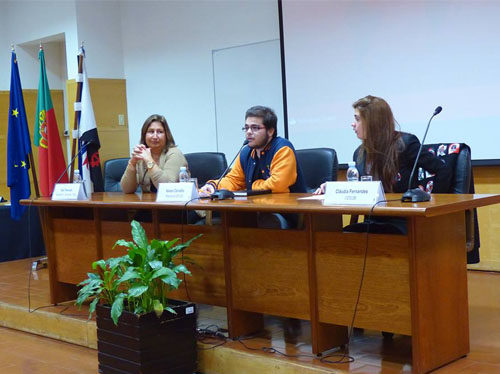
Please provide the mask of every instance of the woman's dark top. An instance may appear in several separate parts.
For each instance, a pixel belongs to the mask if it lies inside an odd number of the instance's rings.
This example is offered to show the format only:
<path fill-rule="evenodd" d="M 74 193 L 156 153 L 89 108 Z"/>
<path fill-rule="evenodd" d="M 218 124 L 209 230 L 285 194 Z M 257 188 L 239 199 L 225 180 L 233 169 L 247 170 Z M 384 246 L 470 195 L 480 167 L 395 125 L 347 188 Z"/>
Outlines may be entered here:
<path fill-rule="evenodd" d="M 435 174 L 432 192 L 437 193 L 448 193 L 451 179 L 451 170 L 444 161 L 425 149 L 422 149 L 414 176 L 411 184 L 411 188 L 415 188 L 419 186 L 419 175 L 422 176 L 422 172 L 419 173 L 419 167 L 430 173 Z M 401 132 L 401 138 L 404 145 L 402 149 L 399 153 L 399 171 L 394 177 L 393 192 L 398 193 L 402 193 L 407 191 L 409 178 L 420 146 L 420 142 L 416 136 L 408 133 Z M 366 172 L 365 157 L 358 160 L 358 155 L 362 147 L 358 147 L 354 153 L 353 157 L 360 175 L 370 175 Z M 427 186 L 423 186 L 425 190 Z"/>

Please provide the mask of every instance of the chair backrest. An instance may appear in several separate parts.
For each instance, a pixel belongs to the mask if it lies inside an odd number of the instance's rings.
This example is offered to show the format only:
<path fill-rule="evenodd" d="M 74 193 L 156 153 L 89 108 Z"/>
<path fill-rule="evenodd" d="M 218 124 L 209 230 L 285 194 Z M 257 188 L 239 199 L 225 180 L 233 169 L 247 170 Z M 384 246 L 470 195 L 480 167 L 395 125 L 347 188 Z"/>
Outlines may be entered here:
<path fill-rule="evenodd" d="M 224 153 L 216 152 L 198 152 L 196 153 L 189 153 L 184 155 L 188 162 L 188 166 L 192 177 L 198 179 L 198 184 L 201 188 L 208 180 L 219 178 L 227 167 L 227 161 Z"/>
<path fill-rule="evenodd" d="M 119 158 L 115 159 L 111 159 L 107 160 L 104 164 L 104 192 L 118 192 L 122 191 L 120 185 L 120 181 L 124 172 L 125 172 L 129 159 L 130 158 Z"/>
<path fill-rule="evenodd" d="M 444 159 L 452 170 L 452 176 L 448 192 L 451 193 L 474 193 L 474 186 L 471 159 L 471 151 L 469 145 L 462 143 L 440 143 L 436 144 L 427 144 L 422 147 L 433 153 L 438 157 Z M 480 259 L 479 254 L 480 241 L 479 236 L 479 228 L 477 214 L 477 209 L 465 211 L 466 222 L 465 226 L 466 236 L 467 260 L 468 264 L 478 263 Z M 424 183 L 428 183 L 426 180 Z"/>
<path fill-rule="evenodd" d="M 463 143 L 439 143 L 435 144 L 426 144 L 422 147 L 445 161 L 446 163 L 452 171 L 452 176 L 449 188 L 447 193 L 461 193 L 465 194 L 473 192 L 472 174 L 471 153 L 469 146 Z M 426 179 L 424 183 L 433 178 L 431 177 Z"/>
<path fill-rule="evenodd" d="M 330 181 L 337 181 L 338 161 L 336 151 L 330 148 L 312 148 L 308 149 L 296 150 L 297 161 L 302 171 L 307 190 L 309 192 L 316 190 L 323 182 Z"/>
<path fill-rule="evenodd" d="M 471 193 L 471 188 L 473 188 L 472 177 L 472 171 L 471 154 L 469 146 L 464 146 L 460 151 L 457 158 L 455 167 L 455 171 L 453 175 L 451 187 L 453 193 Z"/>

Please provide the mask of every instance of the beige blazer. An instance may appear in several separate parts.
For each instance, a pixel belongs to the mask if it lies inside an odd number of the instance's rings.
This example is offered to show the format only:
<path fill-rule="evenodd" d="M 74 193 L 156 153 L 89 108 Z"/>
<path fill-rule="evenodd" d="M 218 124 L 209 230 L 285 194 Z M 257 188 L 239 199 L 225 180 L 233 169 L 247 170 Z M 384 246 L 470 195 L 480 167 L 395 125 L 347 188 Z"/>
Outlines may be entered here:
<path fill-rule="evenodd" d="M 151 181 L 157 189 L 159 183 L 170 183 L 179 181 L 179 171 L 181 166 L 188 167 L 188 163 L 183 154 L 177 147 L 170 147 L 168 151 L 162 153 L 158 165 L 148 171 L 145 162 L 141 161 L 136 164 L 135 168 L 129 164 L 126 169 L 120 181 L 121 188 L 124 193 L 134 193 L 140 185 L 142 192 L 151 192 Z"/>

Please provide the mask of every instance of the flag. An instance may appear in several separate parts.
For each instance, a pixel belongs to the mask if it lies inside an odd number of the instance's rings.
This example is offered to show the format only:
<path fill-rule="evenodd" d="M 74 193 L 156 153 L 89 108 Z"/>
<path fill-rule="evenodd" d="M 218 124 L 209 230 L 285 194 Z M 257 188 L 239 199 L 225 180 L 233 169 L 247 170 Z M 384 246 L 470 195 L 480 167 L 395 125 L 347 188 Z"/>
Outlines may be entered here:
<path fill-rule="evenodd" d="M 68 183 L 65 161 L 53 106 L 45 67 L 44 51 L 41 48 L 39 52 L 40 68 L 40 76 L 38 92 L 34 137 L 34 145 L 38 147 L 39 153 L 39 173 L 41 196 L 51 196 L 54 186 L 57 181 L 63 183 Z"/>
<path fill-rule="evenodd" d="M 11 217 L 16 220 L 20 220 L 26 208 L 26 207 L 19 205 L 19 200 L 29 198 L 31 193 L 30 189 L 29 168 L 29 153 L 31 153 L 31 143 L 25 110 L 22 90 L 17 62 L 16 54 L 14 50 L 12 53 L 11 74 L 10 97 L 8 124 L 7 157 L 7 186 L 10 187 L 11 209 Z"/>
<path fill-rule="evenodd" d="M 88 79 L 86 71 L 85 60 L 85 53 L 82 47 L 80 53 L 82 60 L 82 73 L 83 77 L 81 97 L 81 111 L 74 114 L 80 115 L 79 124 L 79 148 L 80 152 L 79 163 L 79 169 L 88 194 L 93 191 L 98 192 L 104 191 L 104 187 L 101 168 L 99 153 L 100 144 L 96 124 L 91 98 Z"/>

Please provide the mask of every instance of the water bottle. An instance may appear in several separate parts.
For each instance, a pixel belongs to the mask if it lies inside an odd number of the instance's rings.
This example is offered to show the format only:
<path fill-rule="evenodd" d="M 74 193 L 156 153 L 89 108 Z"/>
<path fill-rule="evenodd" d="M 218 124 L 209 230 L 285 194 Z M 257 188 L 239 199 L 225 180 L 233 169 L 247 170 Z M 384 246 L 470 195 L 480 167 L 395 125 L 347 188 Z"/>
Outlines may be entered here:
<path fill-rule="evenodd" d="M 80 174 L 79 170 L 75 169 L 77 170 L 74 170 L 73 179 L 73 183 L 80 183 L 82 182 L 82 178 Z"/>
<path fill-rule="evenodd" d="M 188 171 L 186 167 L 185 166 L 181 166 L 180 168 L 179 175 L 179 182 L 189 182 L 190 176 Z"/>
<path fill-rule="evenodd" d="M 349 162 L 348 165 L 349 167 L 346 174 L 347 178 L 347 181 L 358 181 L 359 179 L 359 173 L 355 165 L 355 162 Z"/>

